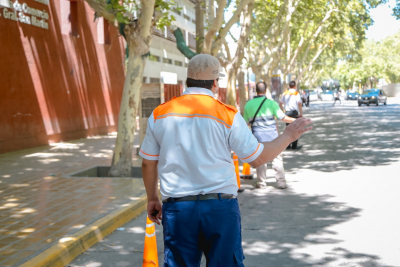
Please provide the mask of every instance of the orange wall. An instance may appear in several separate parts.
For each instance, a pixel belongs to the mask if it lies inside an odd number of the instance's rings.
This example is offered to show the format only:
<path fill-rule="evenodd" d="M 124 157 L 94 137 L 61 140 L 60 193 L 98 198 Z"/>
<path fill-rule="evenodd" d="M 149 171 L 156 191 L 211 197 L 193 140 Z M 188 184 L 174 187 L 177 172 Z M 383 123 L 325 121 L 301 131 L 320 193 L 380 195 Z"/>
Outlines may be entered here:
<path fill-rule="evenodd" d="M 79 37 L 61 33 L 61 28 L 68 26 L 62 23 L 60 2 L 65 0 L 50 0 L 48 6 L 32 0 L 18 0 L 21 4 L 26 3 L 30 7 L 49 12 L 48 30 L 7 19 L 3 16 L 4 8 L 0 6 L 0 153 L 44 145 L 53 142 L 63 141 L 85 137 L 96 134 L 103 134 L 116 130 L 118 115 L 124 80 L 124 42 L 122 37 L 118 37 L 117 31 L 111 26 L 111 45 L 98 44 L 97 27 L 98 21 L 94 22 L 94 11 L 82 0 L 78 0 L 78 17 Z"/>

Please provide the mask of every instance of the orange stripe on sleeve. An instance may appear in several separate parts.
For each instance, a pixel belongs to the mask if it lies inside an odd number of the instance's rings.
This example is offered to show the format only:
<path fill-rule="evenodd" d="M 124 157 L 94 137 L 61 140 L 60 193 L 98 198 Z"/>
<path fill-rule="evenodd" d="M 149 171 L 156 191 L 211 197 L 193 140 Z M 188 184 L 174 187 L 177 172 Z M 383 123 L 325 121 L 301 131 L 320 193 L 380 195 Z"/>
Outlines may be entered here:
<path fill-rule="evenodd" d="M 259 149 L 260 145 L 260 143 L 259 143 L 257 148 L 255 152 L 254 153 L 247 157 L 242 159 L 243 160 L 247 159 L 251 157 L 255 154 L 256 154 Z"/>
<path fill-rule="evenodd" d="M 153 155 L 145 153 L 141 148 L 140 151 L 144 154 L 148 156 L 157 157 L 160 155 Z"/>

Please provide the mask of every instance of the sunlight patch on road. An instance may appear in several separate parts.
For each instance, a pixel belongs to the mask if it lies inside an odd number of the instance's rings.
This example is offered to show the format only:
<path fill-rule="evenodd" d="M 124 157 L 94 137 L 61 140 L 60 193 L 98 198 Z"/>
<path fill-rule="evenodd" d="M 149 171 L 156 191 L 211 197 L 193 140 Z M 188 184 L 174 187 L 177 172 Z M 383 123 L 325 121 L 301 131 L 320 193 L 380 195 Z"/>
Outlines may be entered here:
<path fill-rule="evenodd" d="M 141 234 L 145 233 L 145 229 L 142 227 L 135 227 L 127 229 L 127 231 L 128 233 Z"/>
<path fill-rule="evenodd" d="M 275 242 L 263 242 L 259 241 L 252 244 L 246 244 L 244 250 L 243 248 L 244 254 L 251 255 L 257 255 L 266 253 L 271 254 L 277 254 L 282 252 L 282 250 L 277 248 L 276 249 L 277 245 Z"/>

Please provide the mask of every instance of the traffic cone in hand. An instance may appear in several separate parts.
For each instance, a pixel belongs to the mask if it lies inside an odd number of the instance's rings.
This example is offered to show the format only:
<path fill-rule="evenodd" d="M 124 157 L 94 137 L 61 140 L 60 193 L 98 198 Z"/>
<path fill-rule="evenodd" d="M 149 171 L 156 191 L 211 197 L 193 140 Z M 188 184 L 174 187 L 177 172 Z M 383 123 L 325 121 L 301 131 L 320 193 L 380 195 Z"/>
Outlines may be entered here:
<path fill-rule="evenodd" d="M 142 267 L 159 267 L 158 258 L 156 239 L 155 226 L 154 222 L 152 222 L 147 216 L 146 229 L 144 247 L 143 259 L 143 263 Z"/>
<path fill-rule="evenodd" d="M 238 190 L 239 193 L 243 192 L 244 190 L 245 189 L 241 188 L 240 175 L 239 166 L 239 162 L 238 157 L 234 152 L 233 154 L 233 160 L 235 168 L 236 178 L 237 178 Z"/>
<path fill-rule="evenodd" d="M 250 165 L 247 163 L 243 163 L 243 166 L 241 178 L 246 179 L 253 179 L 253 175 L 251 174 Z"/>

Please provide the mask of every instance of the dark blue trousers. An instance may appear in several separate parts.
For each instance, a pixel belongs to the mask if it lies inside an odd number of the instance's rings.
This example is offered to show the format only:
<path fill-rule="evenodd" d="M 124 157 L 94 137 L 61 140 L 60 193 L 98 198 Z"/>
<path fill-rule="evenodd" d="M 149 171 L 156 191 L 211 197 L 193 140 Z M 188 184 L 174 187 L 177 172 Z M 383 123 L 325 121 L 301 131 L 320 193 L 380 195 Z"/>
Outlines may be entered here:
<path fill-rule="evenodd" d="M 239 207 L 237 199 L 214 199 L 207 200 L 172 202 L 163 203 L 162 212 L 162 220 L 164 236 L 164 267 L 184 267 L 182 266 L 195 267 L 200 266 L 202 252 L 205 256 L 207 261 L 207 267 L 231 267 L 235 266 L 244 267 L 243 262 L 244 258 L 241 240 L 241 220 Z"/>

